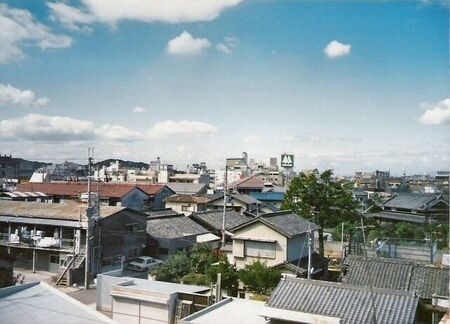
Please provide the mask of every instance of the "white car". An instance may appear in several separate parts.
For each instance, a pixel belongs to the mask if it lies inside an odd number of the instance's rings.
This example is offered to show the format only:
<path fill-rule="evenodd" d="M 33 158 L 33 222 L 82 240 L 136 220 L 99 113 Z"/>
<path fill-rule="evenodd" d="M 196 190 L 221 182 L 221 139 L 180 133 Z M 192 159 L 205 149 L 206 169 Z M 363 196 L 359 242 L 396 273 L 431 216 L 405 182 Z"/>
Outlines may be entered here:
<path fill-rule="evenodd" d="M 155 267 L 156 266 L 163 263 L 163 261 L 146 256 L 142 256 L 135 259 L 131 262 L 128 264 L 128 268 L 137 271 L 148 271 Z"/>

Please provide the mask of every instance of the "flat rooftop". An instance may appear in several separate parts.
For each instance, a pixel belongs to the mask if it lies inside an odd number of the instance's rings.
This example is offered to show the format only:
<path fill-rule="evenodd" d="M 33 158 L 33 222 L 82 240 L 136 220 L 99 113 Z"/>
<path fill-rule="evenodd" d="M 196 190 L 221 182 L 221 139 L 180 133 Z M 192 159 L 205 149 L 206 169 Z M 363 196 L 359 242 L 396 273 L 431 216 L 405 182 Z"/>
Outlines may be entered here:
<path fill-rule="evenodd" d="M 245 299 L 229 298 L 218 303 L 208 307 L 181 320 L 183 324 L 208 324 L 212 323 L 217 324 L 242 323 L 249 324 L 268 324 L 263 317 L 258 315 L 264 307 L 265 303 L 264 302 Z"/>

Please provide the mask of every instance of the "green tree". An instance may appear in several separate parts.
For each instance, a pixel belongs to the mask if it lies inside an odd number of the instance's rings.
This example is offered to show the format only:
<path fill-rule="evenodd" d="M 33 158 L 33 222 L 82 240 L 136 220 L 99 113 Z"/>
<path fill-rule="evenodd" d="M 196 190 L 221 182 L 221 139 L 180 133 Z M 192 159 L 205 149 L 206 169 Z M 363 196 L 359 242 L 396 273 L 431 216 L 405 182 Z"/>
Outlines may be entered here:
<path fill-rule="evenodd" d="M 268 295 L 276 286 L 280 280 L 281 276 L 281 272 L 277 269 L 267 267 L 266 263 L 262 263 L 259 259 L 251 264 L 244 267 L 239 273 L 239 279 L 243 282 L 247 289 L 256 294 L 263 295 Z"/>
<path fill-rule="evenodd" d="M 179 251 L 173 255 L 162 265 L 153 270 L 152 274 L 156 276 L 156 280 L 162 281 L 175 282 L 179 282 L 181 278 L 191 272 L 191 260 L 188 255 L 185 251 Z"/>
<path fill-rule="evenodd" d="M 217 282 L 217 274 L 221 272 L 221 284 L 223 289 L 227 289 L 229 294 L 232 296 L 237 296 L 238 287 L 239 283 L 239 278 L 237 270 L 235 265 L 230 264 L 227 258 L 224 256 L 220 262 L 212 265 L 206 270 L 206 275 L 210 282 Z"/>
<path fill-rule="evenodd" d="M 210 265 L 220 261 L 220 254 L 215 250 L 211 250 L 210 248 L 206 247 L 195 246 L 190 252 L 189 254 L 191 261 L 192 271 L 199 274 L 205 274 L 207 269 Z"/>
<path fill-rule="evenodd" d="M 327 170 L 320 174 L 316 168 L 310 173 L 300 173 L 297 177 L 293 178 L 286 194 L 282 208 L 291 210 L 302 217 L 308 219 L 321 227 L 318 231 L 319 237 L 319 254 L 324 257 L 323 228 L 328 227 L 335 227 L 340 223 L 344 221 L 352 221 L 357 220 L 357 204 L 352 195 L 352 184 L 334 180 L 332 170 Z"/>

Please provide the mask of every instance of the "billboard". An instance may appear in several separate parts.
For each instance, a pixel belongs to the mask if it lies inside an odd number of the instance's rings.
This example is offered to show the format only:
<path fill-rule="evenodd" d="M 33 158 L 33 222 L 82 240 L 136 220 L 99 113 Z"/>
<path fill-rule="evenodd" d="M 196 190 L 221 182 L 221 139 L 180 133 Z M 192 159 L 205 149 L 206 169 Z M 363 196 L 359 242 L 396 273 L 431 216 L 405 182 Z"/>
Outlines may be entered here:
<path fill-rule="evenodd" d="M 281 167 L 286 168 L 293 168 L 294 166 L 294 155 L 290 154 L 282 154 L 281 157 Z"/>

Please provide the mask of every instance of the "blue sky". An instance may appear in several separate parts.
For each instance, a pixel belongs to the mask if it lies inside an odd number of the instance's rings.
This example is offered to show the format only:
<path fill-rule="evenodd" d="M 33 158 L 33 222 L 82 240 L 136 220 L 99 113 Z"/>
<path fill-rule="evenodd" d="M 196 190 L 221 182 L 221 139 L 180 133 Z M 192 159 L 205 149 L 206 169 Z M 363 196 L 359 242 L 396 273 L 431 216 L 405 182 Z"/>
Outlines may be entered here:
<path fill-rule="evenodd" d="M 296 155 L 296 169 L 333 168 L 340 174 L 350 174 L 358 170 L 388 169 L 397 174 L 430 172 L 449 167 L 449 129 L 450 111 L 448 62 L 449 58 L 448 8 L 443 1 L 310 2 L 304 1 L 249 1 L 227 0 L 190 2 L 176 1 L 169 5 L 159 1 L 148 1 L 110 2 L 106 6 L 99 0 L 50 2 L 8 1 L 0 9 L 0 152 L 35 159 L 60 160 L 85 157 L 88 146 L 95 146 L 98 159 L 112 157 L 148 161 L 158 156 L 181 167 L 200 160 L 219 168 L 226 158 L 247 151 L 251 157 L 268 162 L 268 158 L 288 151 Z"/>

